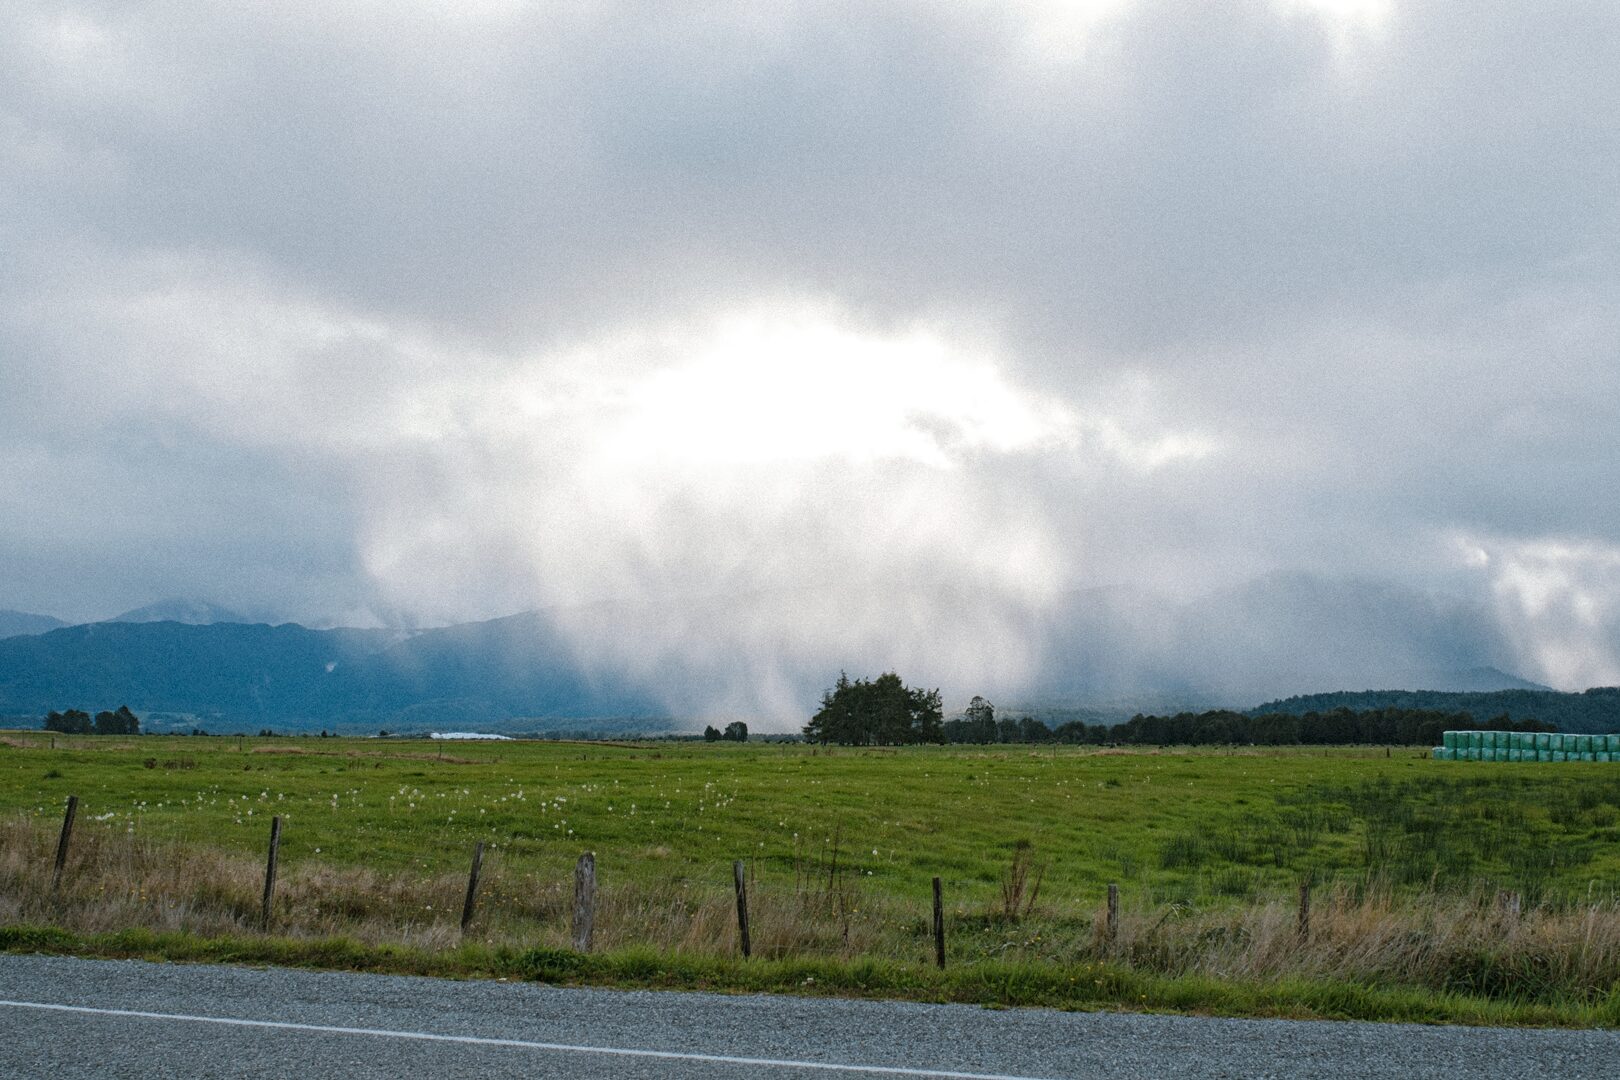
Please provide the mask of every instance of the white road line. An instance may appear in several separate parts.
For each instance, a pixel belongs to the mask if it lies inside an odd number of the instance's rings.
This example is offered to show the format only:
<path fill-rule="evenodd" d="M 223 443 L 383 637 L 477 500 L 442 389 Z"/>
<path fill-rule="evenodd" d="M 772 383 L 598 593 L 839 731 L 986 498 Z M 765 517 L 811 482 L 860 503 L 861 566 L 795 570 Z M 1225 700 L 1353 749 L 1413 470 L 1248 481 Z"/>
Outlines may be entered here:
<path fill-rule="evenodd" d="M 1040 1078 L 1000 1074 L 766 1058 L 555 1043 L 510 1039 L 272 1021 L 102 1008 L 0 999 L 0 1007 L 117 1017 L 199 1023 L 252 1028 L 377 1037 L 597 1055 L 709 1063 L 956 1080 L 1036 1080 Z"/>

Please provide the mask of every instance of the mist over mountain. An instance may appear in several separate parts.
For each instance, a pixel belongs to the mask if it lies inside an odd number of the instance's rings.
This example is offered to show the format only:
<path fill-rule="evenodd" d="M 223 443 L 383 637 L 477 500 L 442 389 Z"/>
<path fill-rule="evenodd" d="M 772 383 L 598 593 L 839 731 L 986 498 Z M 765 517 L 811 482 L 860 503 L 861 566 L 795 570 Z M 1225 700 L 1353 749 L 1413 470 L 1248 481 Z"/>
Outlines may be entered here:
<path fill-rule="evenodd" d="M 900 664 L 874 650 L 835 654 L 768 637 L 753 641 L 754 652 L 673 650 L 669 643 L 698 640 L 740 608 L 767 602 L 792 610 L 815 602 L 809 593 L 682 602 L 604 604 L 539 611 L 428 630 L 312 629 L 296 624 L 107 621 L 0 641 L 0 713 L 17 716 L 70 707 L 100 709 L 126 703 L 160 727 L 416 730 L 447 726 L 539 730 L 639 719 L 644 730 L 697 725 L 717 717 L 746 718 L 756 730 L 796 730 L 841 668 L 860 676 L 895 668 L 913 684 L 942 687 L 949 707 L 986 692 L 1003 708 L 1049 718 L 1115 722 L 1131 715 L 1222 707 L 1244 709 L 1275 699 L 1337 691 L 1465 692 L 1548 691 L 1497 666 L 1510 651 L 1469 603 L 1380 582 L 1333 580 L 1293 575 L 1268 577 L 1185 602 L 1141 589 L 1093 589 L 1068 593 L 1041 619 L 1006 610 L 993 616 L 1006 641 L 987 636 L 984 649 L 1022 649 L 1036 641 L 1035 661 L 998 682 L 960 678 L 945 657 L 916 656 Z M 227 612 L 210 605 L 164 603 L 136 611 L 203 616 Z M 762 677 L 770 679 L 774 712 L 749 711 Z M 616 646 L 594 650 L 581 627 Z"/>
<path fill-rule="evenodd" d="M 129 623 L 174 622 L 191 625 L 206 625 L 216 623 L 246 623 L 258 621 L 238 612 L 207 601 L 185 598 L 167 598 L 126 611 L 106 621 Z"/>
<path fill-rule="evenodd" d="M 0 638 L 22 635 L 40 634 L 67 625 L 64 621 L 51 616 L 10 610 L 0 610 Z"/>
<path fill-rule="evenodd" d="M 1113 702 L 1116 708 L 1148 704 L 1149 711 L 1182 701 L 1191 706 L 1247 707 L 1259 701 L 1324 689 L 1401 688 L 1475 690 L 1540 687 L 1498 669 L 1512 665 L 1513 651 L 1486 610 L 1476 603 L 1372 579 L 1335 579 L 1295 573 L 1271 575 L 1185 601 L 1138 587 L 1093 589 L 1070 594 L 1046 621 L 1040 675 L 1022 694 L 1030 702 Z"/>

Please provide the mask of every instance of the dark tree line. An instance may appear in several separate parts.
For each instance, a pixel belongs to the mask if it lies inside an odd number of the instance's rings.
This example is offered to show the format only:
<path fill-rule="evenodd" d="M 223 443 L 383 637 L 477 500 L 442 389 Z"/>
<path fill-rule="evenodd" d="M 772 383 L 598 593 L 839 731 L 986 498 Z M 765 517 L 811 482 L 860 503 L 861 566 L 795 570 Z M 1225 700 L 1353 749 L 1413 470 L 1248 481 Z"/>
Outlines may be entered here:
<path fill-rule="evenodd" d="M 706 742 L 727 741 L 746 742 L 749 735 L 747 725 L 740 721 L 729 722 L 723 732 L 712 725 L 706 726 L 703 736 Z"/>
<path fill-rule="evenodd" d="M 125 706 L 120 706 L 116 711 L 100 711 L 92 718 L 85 710 L 71 709 L 62 712 L 52 711 L 44 718 L 43 729 L 50 731 L 68 734 L 135 735 L 140 734 L 139 719 Z"/>
<path fill-rule="evenodd" d="M 945 741 L 940 691 L 906 687 L 897 674 L 890 672 L 871 680 L 861 679 L 852 680 L 842 672 L 834 687 L 824 692 L 820 709 L 803 729 L 806 738 L 813 741 L 849 745 L 895 745 Z"/>
<path fill-rule="evenodd" d="M 1030 717 L 996 719 L 994 706 L 983 698 L 975 695 L 961 718 L 945 721 L 941 728 L 946 742 L 972 744 L 1020 743 L 1037 743 L 1057 741 L 1084 742 L 1084 738 L 1060 738 L 1059 731 L 1071 736 L 1076 735 L 1075 724 L 1066 724 L 1055 731 L 1042 722 Z M 1077 728 L 1083 734 L 1085 726 L 1082 722 Z"/>
<path fill-rule="evenodd" d="M 1553 726 L 1533 720 L 1514 721 L 1505 714 L 1480 724 L 1470 713 L 1391 708 L 1356 711 L 1344 708 L 1298 715 L 1271 713 L 1252 715 L 1226 710 L 1181 713 L 1170 716 L 1137 715 L 1124 723 L 1113 725 L 1069 721 L 1053 729 L 1033 717 L 995 720 L 993 705 L 976 696 L 962 717 L 943 723 L 944 738 L 951 743 L 988 744 L 1050 743 L 1108 745 L 1439 745 L 1444 730 L 1553 731 Z"/>
<path fill-rule="evenodd" d="M 1339 708 L 1325 713 L 1251 715 L 1223 710 L 1163 717 L 1139 715 L 1110 729 L 1112 742 L 1157 745 L 1186 744 L 1325 745 L 1439 745 L 1444 730 L 1552 731 L 1552 727 L 1534 720 L 1514 721 L 1504 715 L 1480 724 L 1467 712 L 1452 713 L 1398 708 L 1381 708 L 1357 712 Z"/>

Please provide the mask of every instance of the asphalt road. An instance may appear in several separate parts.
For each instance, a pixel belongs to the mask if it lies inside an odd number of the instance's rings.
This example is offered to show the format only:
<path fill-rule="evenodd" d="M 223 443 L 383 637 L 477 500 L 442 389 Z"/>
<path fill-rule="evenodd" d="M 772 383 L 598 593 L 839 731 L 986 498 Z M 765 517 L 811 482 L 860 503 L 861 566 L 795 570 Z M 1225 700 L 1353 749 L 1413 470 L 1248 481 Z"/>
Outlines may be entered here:
<path fill-rule="evenodd" d="M 411 1076 L 679 1078 L 697 1080 L 894 1077 L 1065 1078 L 1539 1077 L 1566 1079 L 1620 1077 L 1620 1034 L 1317 1022 L 1251 1021 L 777 997 L 599 990 L 357 974 L 0 955 L 0 1076 L 18 1078 L 133 1077 L 390 1077 Z"/>

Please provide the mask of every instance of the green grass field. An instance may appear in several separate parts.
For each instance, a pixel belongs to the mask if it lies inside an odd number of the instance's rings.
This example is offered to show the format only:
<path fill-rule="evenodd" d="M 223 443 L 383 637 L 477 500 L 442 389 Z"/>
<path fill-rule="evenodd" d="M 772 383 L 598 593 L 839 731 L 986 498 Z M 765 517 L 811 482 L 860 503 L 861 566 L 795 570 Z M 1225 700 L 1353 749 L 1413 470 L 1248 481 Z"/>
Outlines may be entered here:
<path fill-rule="evenodd" d="M 245 852 L 263 848 L 271 814 L 283 817 L 283 856 L 394 871 L 461 867 L 474 841 L 483 840 L 514 869 L 563 875 L 581 851 L 595 850 L 605 875 L 726 880 L 733 858 L 756 863 L 755 874 L 789 881 L 811 861 L 830 862 L 835 842 L 843 866 L 877 892 L 921 895 L 935 874 L 967 906 L 991 902 L 1017 843 L 1028 842 L 1053 898 L 1097 897 L 1107 882 L 1119 882 L 1143 902 L 1249 901 L 1288 892 L 1304 877 L 1320 883 L 1378 878 L 1398 888 L 1510 887 L 1534 902 L 1582 900 L 1620 884 L 1620 770 L 1596 765 L 1433 762 L 1410 749 L 1136 752 L 1014 748 L 825 749 L 793 745 L 442 743 L 336 739 L 93 738 L 10 734 L 0 746 L 0 810 L 56 821 L 69 793 L 81 797 L 81 823 L 157 839 L 183 839 Z"/>
<path fill-rule="evenodd" d="M 282 871 L 306 899 L 332 890 L 324 932 L 352 932 L 330 910 L 389 923 L 361 939 L 451 955 L 459 885 L 475 840 L 490 846 L 481 947 L 500 948 L 523 936 L 551 948 L 566 942 L 565 895 L 577 855 L 593 850 L 604 889 L 618 891 L 606 919 L 609 947 L 716 960 L 732 947 L 726 906 L 733 859 L 747 860 L 760 905 L 759 952 L 771 962 L 884 963 L 926 972 L 930 878 L 943 878 L 955 965 L 1007 964 L 1043 980 L 1078 964 L 1113 964 L 1136 979 L 1236 979 L 1256 994 L 1300 977 L 1330 986 L 1464 996 L 1476 1006 L 1441 1009 L 1432 1019 L 1481 1018 L 1479 1002 L 1533 1009 L 1519 1020 L 1588 1022 L 1615 994 L 1620 948 L 1615 899 L 1620 866 L 1620 765 L 1433 762 L 1412 748 L 1129 752 L 1019 747 L 851 749 L 791 745 L 478 743 L 299 738 L 69 737 L 10 732 L 0 738 L 0 815 L 12 823 L 8 889 L 20 895 L 49 873 L 49 850 L 68 794 L 81 797 L 75 846 L 101 855 L 138 847 L 147 866 L 166 852 L 212 853 L 232 864 L 213 890 L 237 931 L 252 920 L 253 880 L 274 814 L 283 818 Z M 117 916 L 156 931 L 193 928 L 182 882 L 133 886 Z M 123 928 L 113 919 L 62 919 L 41 898 L 15 900 L 0 921 L 107 933 Z M 1316 952 L 1293 946 L 1291 905 L 1302 881 L 1318 891 Z M 1108 882 L 1119 883 L 1128 917 L 1117 942 L 1098 939 L 1098 914 Z M 1504 889 L 1535 915 L 1504 930 L 1489 904 Z M 1346 968 L 1344 943 L 1374 934 L 1386 959 Z M 121 887 L 113 870 L 95 881 L 86 868 L 78 901 Z M 1156 999 L 1118 1004 L 1189 1006 L 1167 990 Z M 1604 947 L 1579 922 L 1600 912 Z"/>

